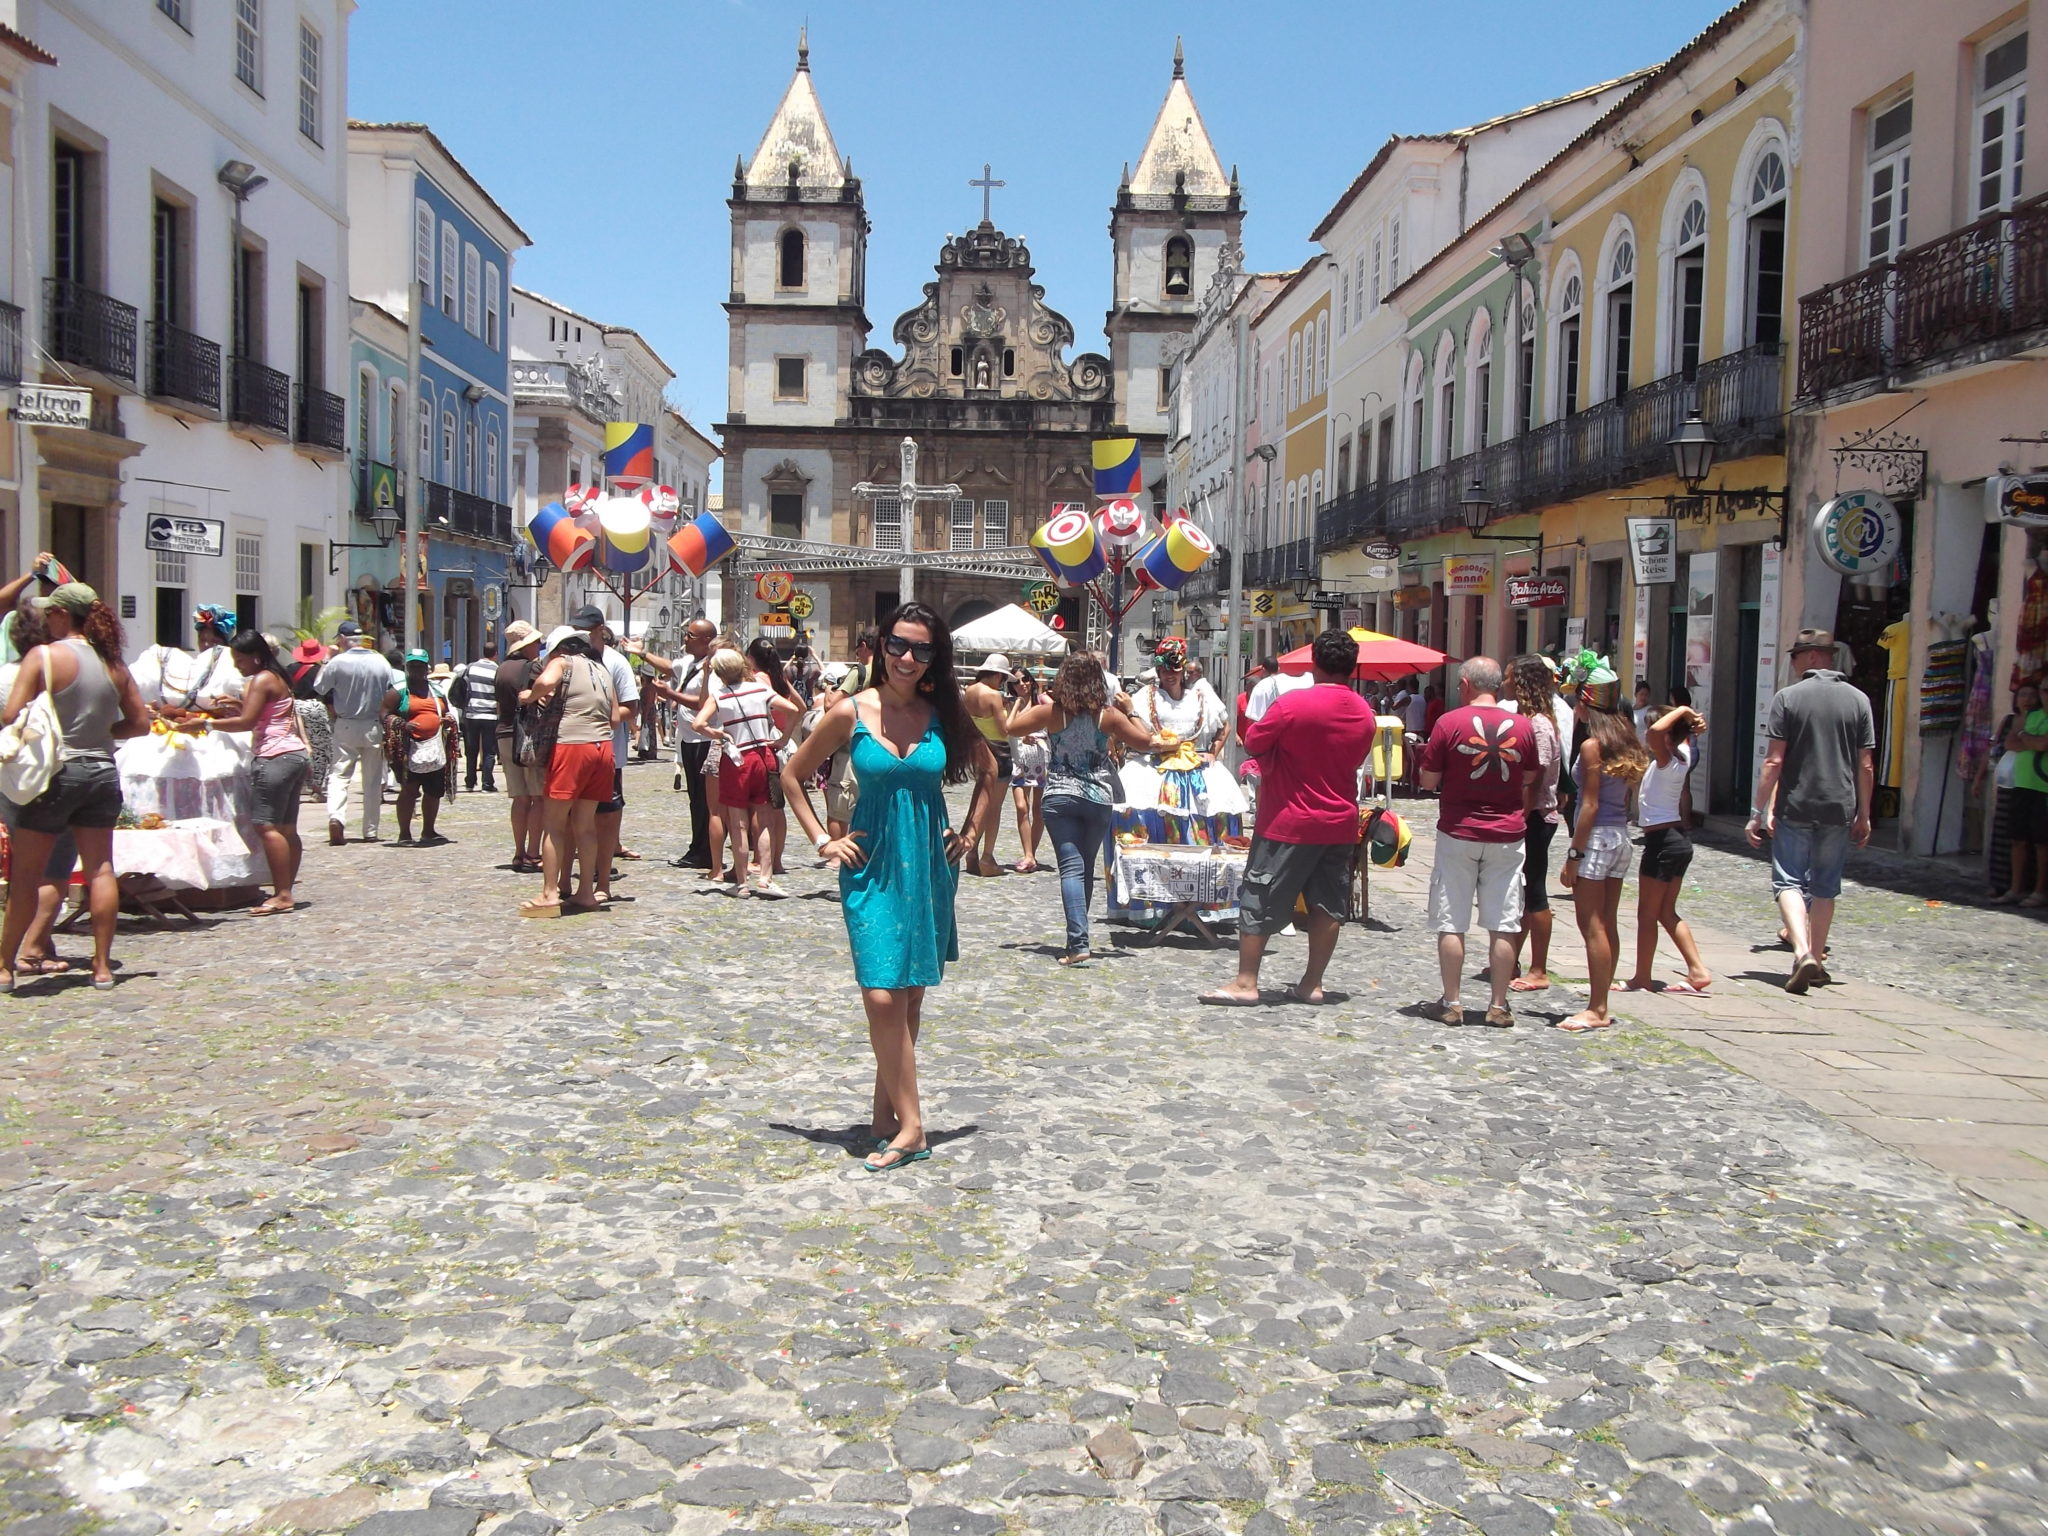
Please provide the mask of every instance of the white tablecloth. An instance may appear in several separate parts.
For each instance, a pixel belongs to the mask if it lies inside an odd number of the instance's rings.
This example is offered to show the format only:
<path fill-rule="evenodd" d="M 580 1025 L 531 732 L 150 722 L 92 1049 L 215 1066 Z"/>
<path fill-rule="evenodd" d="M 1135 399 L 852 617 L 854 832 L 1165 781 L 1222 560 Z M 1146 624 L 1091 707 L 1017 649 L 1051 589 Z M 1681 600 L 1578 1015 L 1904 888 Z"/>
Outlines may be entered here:
<path fill-rule="evenodd" d="M 1205 907 L 1235 907 L 1247 862 L 1247 852 L 1227 849 L 1217 850 L 1161 845 L 1117 847 L 1114 867 L 1118 902 L 1145 901 L 1173 904 L 1192 903 Z"/>
<path fill-rule="evenodd" d="M 112 857 L 117 874 L 150 874 L 174 889 L 213 889 L 263 884 L 269 879 L 266 861 L 252 851 L 232 822 L 201 818 L 172 823 L 153 831 L 116 829 Z"/>

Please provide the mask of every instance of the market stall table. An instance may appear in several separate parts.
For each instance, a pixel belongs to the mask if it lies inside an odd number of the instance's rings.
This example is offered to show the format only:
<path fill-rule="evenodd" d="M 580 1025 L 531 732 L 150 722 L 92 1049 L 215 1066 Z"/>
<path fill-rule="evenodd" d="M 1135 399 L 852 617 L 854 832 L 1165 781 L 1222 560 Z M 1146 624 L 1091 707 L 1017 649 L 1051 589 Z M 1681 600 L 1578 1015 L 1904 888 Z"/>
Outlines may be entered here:
<path fill-rule="evenodd" d="M 1235 911 L 1247 863 L 1248 850 L 1219 845 L 1207 847 L 1163 844 L 1139 844 L 1116 847 L 1113 870 L 1116 898 L 1125 907 L 1141 901 L 1165 905 L 1168 910 L 1152 934 L 1155 945 L 1176 929 L 1190 927 L 1213 948 L 1223 942 L 1202 916 L 1204 911 Z"/>

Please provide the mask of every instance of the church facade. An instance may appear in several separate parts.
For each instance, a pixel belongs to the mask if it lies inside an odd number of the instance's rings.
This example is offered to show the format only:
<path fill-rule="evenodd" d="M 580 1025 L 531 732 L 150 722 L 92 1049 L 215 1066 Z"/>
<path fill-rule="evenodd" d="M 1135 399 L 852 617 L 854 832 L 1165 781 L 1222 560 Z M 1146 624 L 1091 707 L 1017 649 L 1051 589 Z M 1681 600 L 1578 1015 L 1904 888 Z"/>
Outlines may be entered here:
<path fill-rule="evenodd" d="M 801 43 L 795 74 L 751 159 L 737 163 L 732 190 L 728 413 L 723 424 L 726 524 L 749 539 L 724 604 L 727 624 L 849 656 L 853 636 L 911 593 L 957 625 L 1019 598 L 1036 576 L 1025 542 L 1056 502 L 1092 502 L 1091 441 L 1130 434 L 1145 440 L 1148 478 L 1163 485 L 1164 371 L 1242 218 L 1234 177 L 1225 179 L 1187 87 L 1177 49 L 1171 88 L 1134 175 L 1127 168 L 1111 214 L 1115 270 L 1108 353 L 1076 352 L 1074 326 L 1047 302 L 1025 243 L 989 220 L 944 241 L 921 300 L 895 319 L 888 348 L 869 346 L 865 261 L 870 228 L 859 180 L 832 138 Z M 750 572 L 789 570 L 803 596 L 795 616 L 758 600 Z M 887 494 L 909 476 L 905 438 L 915 441 L 914 494 Z M 1064 613 L 1070 627 L 1082 619 L 1070 595 Z"/>

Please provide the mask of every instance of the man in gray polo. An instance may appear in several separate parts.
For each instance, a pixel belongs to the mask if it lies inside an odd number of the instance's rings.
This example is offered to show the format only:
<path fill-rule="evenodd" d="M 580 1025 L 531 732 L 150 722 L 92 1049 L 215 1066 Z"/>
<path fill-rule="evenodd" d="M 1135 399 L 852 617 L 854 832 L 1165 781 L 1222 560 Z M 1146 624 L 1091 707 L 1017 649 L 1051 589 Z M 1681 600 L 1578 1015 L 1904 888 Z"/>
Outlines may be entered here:
<path fill-rule="evenodd" d="M 350 781 L 360 775 L 363 802 L 362 823 L 364 841 L 377 841 L 385 766 L 381 714 L 383 697 L 391 685 L 390 669 L 385 659 L 367 646 L 360 624 L 350 619 L 338 627 L 336 653 L 322 668 L 313 688 L 325 701 L 332 720 L 332 762 L 326 790 L 329 844 L 343 845 L 349 810 Z"/>
<path fill-rule="evenodd" d="M 1753 847 L 1770 840 L 1773 888 L 1796 958 L 1784 989 L 1797 995 L 1831 980 L 1823 962 L 1849 845 L 1864 846 L 1870 839 L 1875 753 L 1874 719 L 1868 698 L 1833 667 L 1836 646 L 1831 631 L 1804 628 L 1793 643 L 1790 665 L 1798 680 L 1774 695 L 1767 720 L 1768 751 L 1759 775 L 1755 806 L 1745 831 Z"/>

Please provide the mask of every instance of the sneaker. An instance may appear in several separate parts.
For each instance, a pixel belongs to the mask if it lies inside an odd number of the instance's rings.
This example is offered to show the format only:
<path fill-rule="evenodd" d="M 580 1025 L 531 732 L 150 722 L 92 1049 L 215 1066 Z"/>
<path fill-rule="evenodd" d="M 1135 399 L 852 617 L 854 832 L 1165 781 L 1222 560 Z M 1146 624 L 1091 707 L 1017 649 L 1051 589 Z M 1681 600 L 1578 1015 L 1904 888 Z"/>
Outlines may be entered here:
<path fill-rule="evenodd" d="M 771 880 L 756 882 L 752 888 L 755 896 L 762 899 L 788 899 L 789 893 Z"/>
<path fill-rule="evenodd" d="M 1512 1028 L 1514 1023 L 1514 1016 L 1508 1007 L 1503 1004 L 1489 1006 L 1484 1017 L 1485 1026 L 1496 1028 Z"/>
<path fill-rule="evenodd" d="M 1461 1003 L 1443 999 L 1426 1006 L 1427 1015 L 1448 1026 L 1458 1027 L 1463 1025 L 1464 1012 Z"/>
<path fill-rule="evenodd" d="M 345 826 L 340 821 L 330 820 L 328 824 L 328 839 L 331 846 L 343 846 L 346 842 Z"/>

